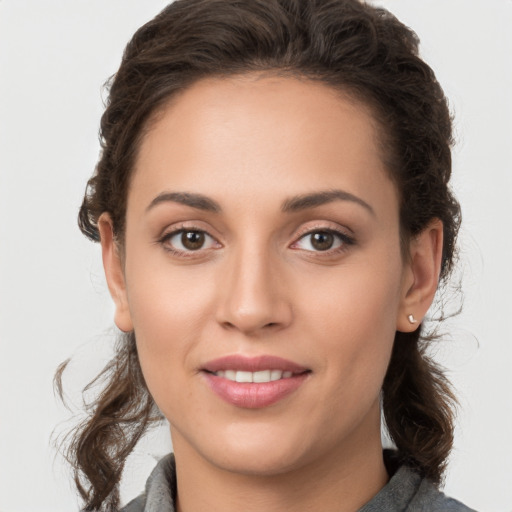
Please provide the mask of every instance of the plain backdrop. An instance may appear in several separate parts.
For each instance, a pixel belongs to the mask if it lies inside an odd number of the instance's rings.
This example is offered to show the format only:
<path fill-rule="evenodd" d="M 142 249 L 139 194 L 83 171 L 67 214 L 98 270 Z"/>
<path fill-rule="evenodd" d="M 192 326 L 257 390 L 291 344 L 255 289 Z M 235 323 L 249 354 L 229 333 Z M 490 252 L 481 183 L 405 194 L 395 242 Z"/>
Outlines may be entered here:
<path fill-rule="evenodd" d="M 136 29 L 166 5 L 164 0 L 0 0 L 0 512 L 67 512 L 79 509 L 67 468 L 56 454 L 52 441 L 69 426 L 70 413 L 53 397 L 52 378 L 57 365 L 68 357 L 74 357 L 64 383 L 75 414 L 80 408 L 80 389 L 107 360 L 115 337 L 112 319 L 113 310 L 102 273 L 99 248 L 85 239 L 76 228 L 76 216 L 87 178 L 92 174 L 98 154 L 97 134 L 102 107 L 101 84 L 117 69 L 124 46 Z M 512 337 L 509 324 L 512 312 L 512 0 L 383 0 L 379 1 L 418 33 L 422 42 L 422 54 L 437 73 L 455 115 L 454 186 L 463 207 L 464 225 L 460 240 L 464 311 L 449 324 L 450 335 L 435 354 L 448 369 L 461 403 L 454 448 L 444 491 L 481 511 L 512 511 Z M 139 493 L 156 458 L 170 449 L 166 426 L 149 435 L 130 458 L 122 488 L 124 501 Z"/>

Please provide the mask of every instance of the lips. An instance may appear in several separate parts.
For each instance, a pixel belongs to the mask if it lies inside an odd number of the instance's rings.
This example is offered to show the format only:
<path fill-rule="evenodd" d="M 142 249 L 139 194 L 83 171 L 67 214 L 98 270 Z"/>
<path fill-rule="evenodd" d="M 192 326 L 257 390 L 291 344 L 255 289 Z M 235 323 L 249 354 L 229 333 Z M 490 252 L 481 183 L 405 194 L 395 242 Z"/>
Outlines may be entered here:
<path fill-rule="evenodd" d="M 209 372 L 213 373 L 224 370 L 237 370 L 251 372 L 256 372 L 264 370 L 273 369 L 295 373 L 301 373 L 309 370 L 308 369 L 291 361 L 275 356 L 266 355 L 254 357 L 249 357 L 238 355 L 231 355 L 216 359 L 205 364 L 203 369 Z"/>
<path fill-rule="evenodd" d="M 266 407 L 279 401 L 298 389 L 311 373 L 309 369 L 288 360 L 273 356 L 248 357 L 237 355 L 231 355 L 208 362 L 202 369 L 202 373 L 212 391 L 229 404 L 239 407 L 252 409 Z"/>

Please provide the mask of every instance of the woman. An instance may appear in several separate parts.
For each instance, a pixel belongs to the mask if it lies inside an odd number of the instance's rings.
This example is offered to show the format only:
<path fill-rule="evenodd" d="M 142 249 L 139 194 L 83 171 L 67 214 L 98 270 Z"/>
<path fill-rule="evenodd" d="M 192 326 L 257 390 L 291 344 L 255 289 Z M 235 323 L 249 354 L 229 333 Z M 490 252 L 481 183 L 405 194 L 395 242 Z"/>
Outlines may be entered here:
<path fill-rule="evenodd" d="M 453 438 L 452 394 L 443 373 L 423 354 L 427 337 L 422 322 L 439 286 L 451 272 L 460 217 L 458 204 L 449 189 L 451 122 L 444 95 L 431 69 L 417 56 L 417 37 L 387 12 L 352 0 L 283 0 L 240 2 L 224 0 L 178 0 L 136 33 L 111 84 L 109 102 L 101 124 L 103 151 L 80 210 L 80 228 L 90 239 L 101 242 L 107 282 L 116 307 L 115 323 L 124 334 L 114 359 L 102 375 L 109 380 L 94 405 L 93 415 L 77 432 L 69 453 L 86 510 L 117 510 L 118 484 L 126 457 L 149 426 L 163 414 L 170 424 L 174 454 L 160 461 L 142 494 L 123 511 L 273 510 L 470 510 L 438 491 Z M 382 453 L 381 410 L 396 451 Z"/>

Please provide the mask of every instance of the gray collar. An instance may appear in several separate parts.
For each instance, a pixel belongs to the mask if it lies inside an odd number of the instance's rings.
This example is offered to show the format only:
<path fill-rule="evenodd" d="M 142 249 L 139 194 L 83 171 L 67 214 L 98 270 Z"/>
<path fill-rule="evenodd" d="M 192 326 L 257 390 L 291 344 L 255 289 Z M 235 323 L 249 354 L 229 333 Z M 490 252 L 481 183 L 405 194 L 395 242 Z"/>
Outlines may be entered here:
<path fill-rule="evenodd" d="M 475 512 L 455 500 L 448 498 L 429 481 L 407 466 L 402 464 L 394 473 L 387 485 L 369 502 L 361 508 L 358 512 L 417 512 L 421 511 L 438 512 Z M 121 512 L 175 512 L 174 504 L 176 499 L 176 475 L 174 454 L 169 454 L 160 460 L 148 479 L 144 493 L 124 507 Z M 392 452 L 385 450 L 384 455 L 388 463 L 393 456 Z"/>
<path fill-rule="evenodd" d="M 176 497 L 176 475 L 174 454 L 171 453 L 160 460 L 150 475 L 146 483 L 145 492 L 137 498 L 124 507 L 121 512 L 175 512 L 174 504 Z"/>

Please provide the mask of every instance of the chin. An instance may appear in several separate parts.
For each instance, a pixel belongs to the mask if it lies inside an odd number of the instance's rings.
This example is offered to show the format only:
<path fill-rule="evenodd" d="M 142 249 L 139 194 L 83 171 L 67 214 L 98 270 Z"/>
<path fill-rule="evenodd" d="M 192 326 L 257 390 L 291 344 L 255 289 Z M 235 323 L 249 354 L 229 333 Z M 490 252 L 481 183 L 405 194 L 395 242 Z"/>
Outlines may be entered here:
<path fill-rule="evenodd" d="M 236 425 L 232 424 L 221 429 L 210 428 L 207 436 L 203 434 L 197 437 L 192 435 L 181 436 L 174 431 L 172 433 L 174 447 L 176 455 L 186 457 L 199 455 L 206 463 L 221 470 L 242 475 L 262 476 L 263 477 L 279 475 L 297 469 L 309 459 L 308 453 L 315 453 L 312 447 L 309 451 L 305 446 L 303 433 L 286 431 L 279 427 L 262 424 Z"/>
<path fill-rule="evenodd" d="M 269 447 L 263 446 L 253 450 L 244 449 L 243 453 L 230 449 L 224 451 L 221 457 L 215 457 L 210 463 L 225 471 L 236 473 L 242 475 L 268 477 L 284 474 L 299 468 L 304 462 L 304 453 L 297 453 L 297 448 L 290 450 L 276 450 Z"/>

